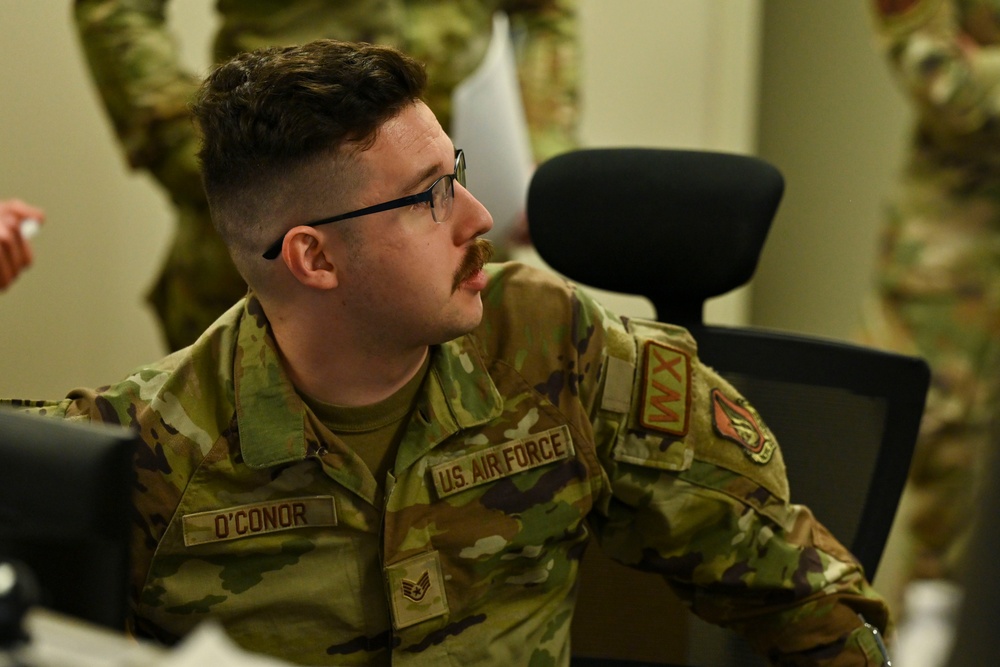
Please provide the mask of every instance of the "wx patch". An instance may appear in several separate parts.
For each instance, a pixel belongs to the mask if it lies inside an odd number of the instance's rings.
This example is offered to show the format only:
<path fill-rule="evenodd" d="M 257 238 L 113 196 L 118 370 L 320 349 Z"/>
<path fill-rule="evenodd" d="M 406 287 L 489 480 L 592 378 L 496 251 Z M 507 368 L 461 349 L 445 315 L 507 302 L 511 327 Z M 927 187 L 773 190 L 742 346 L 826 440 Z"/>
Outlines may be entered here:
<path fill-rule="evenodd" d="M 691 367 L 689 354 L 655 341 L 647 341 L 644 352 L 642 383 L 642 399 L 639 411 L 639 422 L 644 428 L 679 436 L 685 435 L 689 429 Z"/>
<path fill-rule="evenodd" d="M 734 401 L 725 396 L 719 389 L 713 389 L 711 393 L 712 398 L 713 426 L 719 435 L 743 447 L 743 451 L 756 463 L 765 464 L 770 460 L 775 448 L 775 439 L 755 409 L 742 399 Z"/>

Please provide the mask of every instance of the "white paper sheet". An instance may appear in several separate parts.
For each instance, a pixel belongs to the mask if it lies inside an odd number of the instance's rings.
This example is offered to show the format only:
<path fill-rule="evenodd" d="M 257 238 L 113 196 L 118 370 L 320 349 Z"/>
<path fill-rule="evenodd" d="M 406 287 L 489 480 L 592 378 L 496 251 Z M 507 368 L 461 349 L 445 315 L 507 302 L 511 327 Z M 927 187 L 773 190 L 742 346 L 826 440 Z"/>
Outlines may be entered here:
<path fill-rule="evenodd" d="M 502 11 L 493 16 L 491 43 L 480 67 L 453 91 L 453 121 L 451 137 L 456 147 L 464 150 L 468 164 L 468 186 L 473 195 L 491 212 L 495 228 L 486 236 L 499 244 L 505 241 L 513 225 L 525 209 L 527 188 L 534 166 L 526 119 L 520 92 L 508 18 Z"/>

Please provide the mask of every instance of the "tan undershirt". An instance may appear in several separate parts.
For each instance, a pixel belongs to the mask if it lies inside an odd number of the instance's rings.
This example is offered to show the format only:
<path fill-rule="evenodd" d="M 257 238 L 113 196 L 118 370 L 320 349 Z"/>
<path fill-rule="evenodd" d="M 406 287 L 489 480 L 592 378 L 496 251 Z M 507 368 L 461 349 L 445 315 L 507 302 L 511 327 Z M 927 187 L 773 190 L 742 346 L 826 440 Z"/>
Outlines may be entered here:
<path fill-rule="evenodd" d="M 387 473 L 391 468 L 416 398 L 428 370 L 430 354 L 428 354 L 421 368 L 406 385 L 389 397 L 372 405 L 352 407 L 323 403 L 307 396 L 303 396 L 304 401 L 326 427 L 343 440 L 364 462 L 372 473 L 379 489 L 384 488 Z"/>

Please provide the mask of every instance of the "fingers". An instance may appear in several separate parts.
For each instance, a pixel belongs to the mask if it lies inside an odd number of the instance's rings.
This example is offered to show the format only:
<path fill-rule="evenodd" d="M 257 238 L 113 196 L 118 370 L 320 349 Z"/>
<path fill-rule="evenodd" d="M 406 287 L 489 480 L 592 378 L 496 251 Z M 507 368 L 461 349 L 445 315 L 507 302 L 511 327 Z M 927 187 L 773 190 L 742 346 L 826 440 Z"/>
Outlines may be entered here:
<path fill-rule="evenodd" d="M 11 199 L 7 200 L 0 200 L 0 215 L 7 213 L 18 217 L 21 219 L 36 219 L 40 222 L 44 221 L 45 215 L 44 211 L 40 208 L 30 205 L 19 199 Z"/>
<path fill-rule="evenodd" d="M 43 210 L 16 199 L 0 200 L 0 291 L 9 287 L 22 271 L 31 265 L 33 258 L 33 252 L 25 233 L 29 229 L 25 225 L 26 221 L 36 221 L 28 224 L 41 224 L 44 220 L 45 215 Z"/>

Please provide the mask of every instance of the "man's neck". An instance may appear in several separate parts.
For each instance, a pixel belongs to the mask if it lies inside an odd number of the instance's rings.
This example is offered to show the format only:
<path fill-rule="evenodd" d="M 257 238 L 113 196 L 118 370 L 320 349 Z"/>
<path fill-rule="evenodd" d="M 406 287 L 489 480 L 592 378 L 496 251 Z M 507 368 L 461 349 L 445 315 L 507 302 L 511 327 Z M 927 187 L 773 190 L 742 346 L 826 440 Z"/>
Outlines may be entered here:
<path fill-rule="evenodd" d="M 406 385 L 420 369 L 429 352 L 429 346 L 416 347 L 404 350 L 374 349 L 370 346 L 343 339 L 328 330 L 316 335 L 310 335 L 293 327 L 271 324 L 287 372 L 297 390 L 323 403 L 345 406 L 360 406 L 373 404 L 389 397 Z"/>

